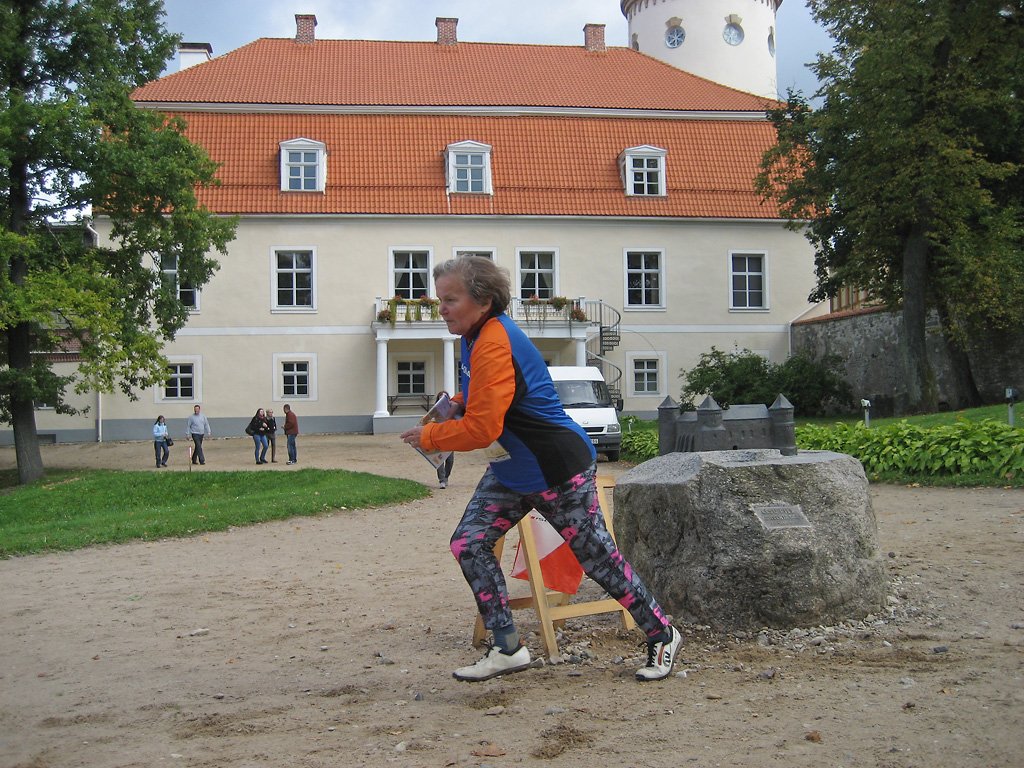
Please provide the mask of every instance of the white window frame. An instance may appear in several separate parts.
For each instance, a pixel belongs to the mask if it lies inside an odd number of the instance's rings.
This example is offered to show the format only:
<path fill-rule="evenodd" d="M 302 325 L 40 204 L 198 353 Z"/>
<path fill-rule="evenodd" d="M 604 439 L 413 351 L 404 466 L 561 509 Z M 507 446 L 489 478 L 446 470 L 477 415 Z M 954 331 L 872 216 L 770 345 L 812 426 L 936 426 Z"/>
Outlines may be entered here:
<path fill-rule="evenodd" d="M 559 263 L 559 251 L 558 247 L 540 246 L 535 247 L 516 247 L 515 284 L 513 294 L 514 298 L 522 300 L 530 298 L 529 296 L 523 296 L 522 278 L 524 273 L 522 262 L 523 254 L 552 254 L 552 278 L 551 297 L 560 296 Z M 540 272 L 543 270 L 530 270 L 530 272 Z"/>
<path fill-rule="evenodd" d="M 318 260 L 316 247 L 307 245 L 291 246 L 280 245 L 270 247 L 270 303 L 272 313 L 305 314 L 316 313 L 318 304 L 317 287 L 317 268 Z M 282 253 L 310 253 L 310 279 L 311 305 L 279 305 L 278 300 L 279 283 L 278 255 Z M 295 270 L 290 270 L 291 274 L 300 274 Z M 292 290 L 293 294 L 297 290 L 293 284 Z"/>
<path fill-rule="evenodd" d="M 433 354 L 425 352 L 399 352 L 390 356 L 388 363 L 388 394 L 398 394 L 398 362 L 423 362 L 423 394 L 432 395 L 436 392 L 440 391 L 443 385 L 438 383 L 436 374 L 437 370 L 436 361 Z M 456 379 L 460 378 L 458 366 L 456 372 Z M 407 391 L 401 394 L 409 394 Z M 417 391 L 412 394 L 419 394 Z"/>
<path fill-rule="evenodd" d="M 429 387 L 427 387 L 427 378 L 428 370 L 427 361 L 423 359 L 394 360 L 394 393 L 397 395 L 406 395 L 429 394 Z M 423 388 L 419 391 L 415 391 L 415 378 L 420 372 L 411 369 L 405 373 L 399 369 L 403 366 L 423 366 Z M 409 392 L 401 392 L 402 380 L 403 375 L 409 375 Z"/>
<path fill-rule="evenodd" d="M 289 402 L 294 401 L 309 402 L 318 400 L 318 358 L 316 353 L 304 352 L 274 353 L 272 360 L 272 380 L 274 384 L 273 401 L 278 402 Z M 284 368 L 285 363 L 306 363 L 308 374 L 308 395 L 289 395 L 284 392 L 285 375 Z"/>
<path fill-rule="evenodd" d="M 412 253 L 425 253 L 427 258 L 426 273 L 426 296 L 434 297 L 433 273 L 434 257 L 432 246 L 413 245 L 411 246 L 397 246 L 389 247 L 389 260 L 388 264 L 390 292 L 388 296 L 396 296 L 398 291 L 396 278 L 397 274 L 395 260 L 397 254 Z"/>
<path fill-rule="evenodd" d="M 493 246 L 454 246 L 452 249 L 452 258 L 457 258 L 461 255 L 466 254 L 471 254 L 488 257 L 497 264 L 497 249 Z"/>
<path fill-rule="evenodd" d="M 301 193 L 317 192 L 321 193 L 325 192 L 327 172 L 327 147 L 325 143 L 307 138 L 296 138 L 283 141 L 279 143 L 280 175 L 280 187 L 282 192 Z M 306 167 L 312 165 L 316 170 L 315 184 L 313 189 L 303 188 L 294 190 L 290 185 L 291 177 L 290 172 L 293 167 Z M 305 162 L 295 163 L 290 161 L 289 152 L 310 153 L 316 153 L 315 162 L 310 165 Z"/>
<path fill-rule="evenodd" d="M 447 189 L 448 194 L 493 195 L 491 163 L 492 146 L 469 140 L 448 145 L 444 151 Z M 479 189 L 460 188 L 460 186 L 472 187 L 472 180 L 467 177 L 465 171 L 478 169 L 480 170 Z M 479 166 L 460 162 L 467 158 L 479 158 Z"/>
<path fill-rule="evenodd" d="M 619 163 L 621 179 L 626 196 L 650 197 L 667 196 L 666 176 L 667 172 L 667 150 L 649 145 L 642 145 L 624 149 L 619 156 Z M 645 191 L 636 191 L 636 173 L 642 173 L 646 175 L 657 173 L 657 191 L 653 193 L 645 190 L 650 184 L 650 180 L 643 182 Z M 634 165 L 641 162 L 642 167 L 638 170 Z"/>
<path fill-rule="evenodd" d="M 154 385 L 154 403 L 202 403 L 202 356 L 167 356 L 167 365 L 192 365 L 193 375 L 192 374 L 193 393 L 191 398 L 174 398 L 165 396 L 165 385 L 166 379 L 161 383 Z"/>
<path fill-rule="evenodd" d="M 627 369 L 623 376 L 628 380 L 627 389 L 627 396 L 631 398 L 657 398 L 662 401 L 667 395 L 667 357 L 665 352 L 639 351 L 626 353 Z M 635 385 L 636 361 L 656 360 L 657 364 L 658 392 L 637 391 Z"/>
<path fill-rule="evenodd" d="M 166 276 L 170 279 L 173 278 L 177 295 L 179 302 L 181 299 L 182 287 L 178 275 L 178 264 L 179 256 L 176 254 L 172 254 L 175 261 L 174 269 L 166 269 L 163 265 L 163 260 L 161 256 L 160 270 L 162 275 Z M 194 305 L 189 305 L 182 303 L 187 308 L 190 313 L 199 314 L 201 305 L 201 292 L 199 288 L 195 287 L 187 289 L 191 290 L 194 296 Z"/>
<path fill-rule="evenodd" d="M 677 17 L 673 17 L 666 22 L 666 30 L 664 39 L 664 43 L 666 47 L 672 50 L 679 48 L 685 43 L 686 31 L 682 24 L 682 20 Z M 678 29 L 679 35 L 673 33 Z"/>
<path fill-rule="evenodd" d="M 667 285 L 665 263 L 665 250 L 661 248 L 628 247 L 623 249 L 623 283 L 624 287 L 623 302 L 623 311 L 639 311 L 662 310 L 666 309 L 666 289 Z M 631 273 L 629 266 L 629 258 L 630 254 L 656 254 L 658 258 L 658 268 L 657 272 L 659 284 L 658 290 L 659 302 L 652 304 L 629 304 L 630 285 L 629 280 Z"/>
<path fill-rule="evenodd" d="M 753 249 L 735 249 L 729 251 L 727 264 L 728 280 L 728 305 L 730 311 L 741 312 L 766 312 L 770 310 L 769 276 L 769 260 L 767 251 Z M 747 276 L 759 273 L 747 272 L 737 273 L 733 268 L 733 260 L 735 256 L 751 257 L 756 256 L 761 258 L 761 282 L 762 304 L 758 306 L 736 306 L 734 299 L 734 292 L 733 285 L 735 277 L 742 275 Z M 749 297 L 750 291 L 748 286 L 744 293 Z"/>

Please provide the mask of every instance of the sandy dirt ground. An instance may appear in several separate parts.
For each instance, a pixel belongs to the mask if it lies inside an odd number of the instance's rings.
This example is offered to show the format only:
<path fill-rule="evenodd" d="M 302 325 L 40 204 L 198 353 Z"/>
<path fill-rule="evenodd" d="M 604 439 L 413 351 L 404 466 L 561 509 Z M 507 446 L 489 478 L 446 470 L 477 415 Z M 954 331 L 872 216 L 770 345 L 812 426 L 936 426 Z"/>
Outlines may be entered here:
<path fill-rule="evenodd" d="M 624 632 L 609 615 L 569 620 L 559 636 L 564 661 L 476 685 L 456 682 L 450 671 L 480 656 L 470 643 L 475 608 L 447 545 L 451 531 L 484 465 L 482 457 L 459 456 L 449 488 L 421 501 L 383 509 L 358 509 L 175 540 L 0 560 L 0 767 L 21 768 L 200 766 L 214 768 L 356 766 L 863 766 L 905 768 L 1024 766 L 1024 492 L 1017 490 L 940 490 L 875 485 L 872 494 L 890 586 L 889 606 L 877 616 L 833 626 L 729 635 L 681 622 L 686 641 L 674 674 L 663 682 L 638 684 L 632 674 L 641 661 L 638 631 Z M 431 468 L 392 436 L 302 436 L 299 466 L 353 469 L 413 478 L 436 487 Z M 118 467 L 152 471 L 150 443 L 46 447 L 44 459 L 49 467 Z M 251 442 L 235 439 L 208 442 L 206 471 L 231 468 L 288 473 L 281 449 L 276 464 L 251 467 Z M 532 611 L 522 610 L 518 622 L 535 657 L 545 657 Z M 180 441 L 167 471 L 188 471 Z M 13 449 L 0 449 L 0 467 L 13 465 Z M 627 467 L 601 462 L 599 470 L 613 476 Z"/>

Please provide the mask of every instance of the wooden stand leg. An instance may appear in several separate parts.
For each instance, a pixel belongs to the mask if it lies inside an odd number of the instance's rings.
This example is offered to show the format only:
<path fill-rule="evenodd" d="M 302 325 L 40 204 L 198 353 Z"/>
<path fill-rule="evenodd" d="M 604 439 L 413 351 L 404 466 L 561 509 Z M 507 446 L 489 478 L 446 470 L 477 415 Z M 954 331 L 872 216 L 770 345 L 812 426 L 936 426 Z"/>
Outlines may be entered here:
<path fill-rule="evenodd" d="M 474 627 L 472 643 L 474 647 L 480 647 L 486 639 L 487 635 L 487 630 L 484 625 L 482 617 L 477 613 Z M 503 553 L 504 543 L 504 536 L 495 543 L 494 554 L 500 565 L 501 558 Z"/>
<path fill-rule="evenodd" d="M 529 603 L 534 609 L 540 624 L 543 643 L 550 660 L 554 662 L 559 655 L 548 599 L 548 591 L 544 585 L 531 522 L 527 515 L 518 525 L 521 544 L 525 557 L 531 595 Z"/>
<path fill-rule="evenodd" d="M 526 524 L 529 520 L 525 519 L 519 525 L 519 533 L 526 557 L 527 573 L 540 573 L 539 559 L 537 555 L 535 542 L 530 525 Z M 546 622 L 551 628 L 550 632 L 542 632 L 545 648 L 554 649 L 553 653 L 557 656 L 557 646 L 553 629 L 564 624 L 564 619 L 545 621 L 541 619 L 542 629 Z M 533 608 L 536 597 L 534 583 L 539 583 L 530 577 L 529 581 L 531 592 L 531 597 L 510 598 L 510 609 Z M 473 635 L 473 646 L 478 647 L 482 646 L 487 637 L 488 632 L 483 623 L 482 617 L 477 614 Z M 558 592 L 546 592 L 546 603 L 550 606 L 564 606 L 569 604 L 571 595 Z M 503 536 L 495 545 L 494 553 L 500 564 L 505 540 Z M 524 542 L 524 530 L 529 538 L 529 543 Z M 531 552 L 533 560 L 535 571 L 531 571 Z"/>
<path fill-rule="evenodd" d="M 550 592 L 544 587 L 540 564 L 530 520 L 527 515 L 518 525 L 521 545 L 525 558 L 531 593 L 530 597 L 515 598 L 510 600 L 510 608 L 534 608 L 539 622 L 545 651 L 552 663 L 558 662 L 559 654 L 555 632 L 555 623 L 563 623 L 564 619 L 619 611 L 623 629 L 628 630 L 635 627 L 635 621 L 625 608 L 614 599 L 607 598 L 579 603 L 569 603 L 569 595 L 556 592 Z M 599 500 L 606 525 L 614 540 L 611 505 L 606 492 L 614 487 L 614 480 L 598 477 L 597 484 Z M 488 633 L 479 614 L 474 627 L 473 642 L 475 646 L 481 645 Z M 495 555 L 500 560 L 503 551 L 504 541 L 502 537 L 495 546 Z"/>
<path fill-rule="evenodd" d="M 615 481 L 610 478 L 598 476 L 596 482 L 599 501 L 606 526 L 614 542 L 615 538 L 613 526 L 613 517 L 614 511 L 609 493 L 614 489 Z M 621 612 L 620 619 L 623 630 L 632 630 L 636 625 L 635 621 L 625 608 L 619 605 Z"/>

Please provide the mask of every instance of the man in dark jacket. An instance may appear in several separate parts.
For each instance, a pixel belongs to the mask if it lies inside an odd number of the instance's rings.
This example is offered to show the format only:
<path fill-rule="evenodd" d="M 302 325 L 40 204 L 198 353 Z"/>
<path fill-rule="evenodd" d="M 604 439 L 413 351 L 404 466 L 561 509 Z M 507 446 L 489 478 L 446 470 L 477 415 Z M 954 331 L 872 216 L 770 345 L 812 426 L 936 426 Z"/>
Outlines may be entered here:
<path fill-rule="evenodd" d="M 286 437 L 288 458 L 287 464 L 292 465 L 297 463 L 297 453 L 296 438 L 299 433 L 297 416 L 287 403 L 284 407 L 285 418 L 283 431 Z"/>

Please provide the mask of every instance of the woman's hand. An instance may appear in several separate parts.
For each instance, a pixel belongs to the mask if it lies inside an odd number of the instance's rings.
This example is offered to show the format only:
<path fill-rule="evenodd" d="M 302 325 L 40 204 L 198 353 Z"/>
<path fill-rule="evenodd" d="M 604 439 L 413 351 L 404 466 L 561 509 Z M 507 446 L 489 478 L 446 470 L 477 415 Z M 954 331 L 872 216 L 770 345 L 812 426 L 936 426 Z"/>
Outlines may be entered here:
<path fill-rule="evenodd" d="M 418 425 L 400 434 L 400 438 L 406 443 L 416 448 L 421 448 L 420 440 L 424 426 Z"/>

